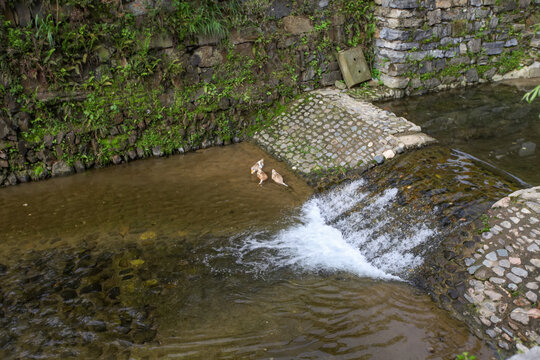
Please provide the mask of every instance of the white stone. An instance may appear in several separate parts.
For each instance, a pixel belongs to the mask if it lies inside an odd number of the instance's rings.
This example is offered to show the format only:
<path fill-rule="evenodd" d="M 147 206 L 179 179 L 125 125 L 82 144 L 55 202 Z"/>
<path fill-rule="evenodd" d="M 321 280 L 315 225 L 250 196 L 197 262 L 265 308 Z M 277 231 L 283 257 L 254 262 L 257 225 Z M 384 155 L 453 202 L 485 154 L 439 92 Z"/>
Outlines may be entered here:
<path fill-rule="evenodd" d="M 496 301 L 500 300 L 503 296 L 500 294 L 494 291 L 490 290 L 485 290 L 485 294 L 493 300 Z"/>
<path fill-rule="evenodd" d="M 527 298 L 528 299 L 533 303 L 535 303 L 537 300 L 537 296 L 534 292 L 530 291 L 528 291 L 525 295 Z"/>
<path fill-rule="evenodd" d="M 382 153 L 382 155 L 387 159 L 392 159 L 394 156 L 395 158 L 395 154 L 393 150 L 387 150 Z"/>
<path fill-rule="evenodd" d="M 517 308 L 513 310 L 510 315 L 510 318 L 521 323 L 525 325 L 528 325 L 529 322 L 529 318 L 527 313 L 524 309 L 520 308 Z"/>

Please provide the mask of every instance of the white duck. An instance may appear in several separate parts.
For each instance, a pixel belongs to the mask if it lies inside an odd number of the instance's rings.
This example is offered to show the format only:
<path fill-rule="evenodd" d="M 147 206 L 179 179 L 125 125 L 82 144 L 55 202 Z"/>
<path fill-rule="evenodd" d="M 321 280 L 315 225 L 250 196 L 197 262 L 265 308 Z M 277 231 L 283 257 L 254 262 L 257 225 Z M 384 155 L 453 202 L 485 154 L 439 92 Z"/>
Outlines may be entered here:
<path fill-rule="evenodd" d="M 262 170 L 262 169 L 264 165 L 264 159 L 260 159 L 258 162 L 251 167 L 251 174 L 257 173 L 258 170 Z"/>

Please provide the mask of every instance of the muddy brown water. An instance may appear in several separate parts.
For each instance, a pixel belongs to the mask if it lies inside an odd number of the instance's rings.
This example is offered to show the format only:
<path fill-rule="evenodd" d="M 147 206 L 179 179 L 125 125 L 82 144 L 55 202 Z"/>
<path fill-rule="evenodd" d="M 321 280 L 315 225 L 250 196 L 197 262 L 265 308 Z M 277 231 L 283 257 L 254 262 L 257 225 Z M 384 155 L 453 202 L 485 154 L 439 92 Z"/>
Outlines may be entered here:
<path fill-rule="evenodd" d="M 312 195 L 312 190 L 280 163 L 273 160 L 251 144 L 246 143 L 162 159 L 145 160 L 64 178 L 0 189 L 0 217 L 2 224 L 0 251 L 0 355 L 4 358 L 66 358 L 297 359 L 451 359 L 465 350 L 485 360 L 494 354 L 461 324 L 450 318 L 425 295 L 405 282 L 376 280 L 340 271 L 306 270 L 284 267 L 261 272 L 251 272 L 226 245 L 262 230 L 274 234 L 290 226 L 303 203 Z M 265 157 L 266 169 L 277 168 L 291 188 L 285 188 L 269 183 L 259 187 L 255 178 L 249 174 L 249 166 L 261 157 Z"/>

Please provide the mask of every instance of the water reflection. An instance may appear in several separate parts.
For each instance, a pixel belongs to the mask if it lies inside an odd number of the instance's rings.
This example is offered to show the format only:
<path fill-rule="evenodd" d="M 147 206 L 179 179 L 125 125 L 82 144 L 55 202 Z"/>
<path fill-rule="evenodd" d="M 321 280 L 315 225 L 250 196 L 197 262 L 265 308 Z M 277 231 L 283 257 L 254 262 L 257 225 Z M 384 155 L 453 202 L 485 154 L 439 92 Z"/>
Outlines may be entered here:
<path fill-rule="evenodd" d="M 439 140 L 443 144 L 473 155 L 492 164 L 496 167 L 511 173 L 532 185 L 540 185 L 540 158 L 537 147 L 540 142 L 540 101 L 536 100 L 529 104 L 521 100 L 525 92 L 539 83 L 537 79 L 519 80 L 496 84 L 489 84 L 416 97 L 381 103 L 380 106 L 421 126 L 425 132 Z"/>

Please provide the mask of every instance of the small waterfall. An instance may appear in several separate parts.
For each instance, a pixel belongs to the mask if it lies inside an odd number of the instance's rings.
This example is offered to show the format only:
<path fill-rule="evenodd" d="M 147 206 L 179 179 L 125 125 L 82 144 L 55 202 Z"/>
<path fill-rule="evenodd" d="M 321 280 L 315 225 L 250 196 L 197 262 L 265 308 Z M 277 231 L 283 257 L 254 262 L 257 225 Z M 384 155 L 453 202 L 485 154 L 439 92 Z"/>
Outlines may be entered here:
<path fill-rule="evenodd" d="M 237 258 L 237 263 L 258 274 L 270 272 L 285 268 L 291 268 L 297 271 L 313 271 L 348 272 L 359 276 L 393 280 L 404 279 L 407 272 L 423 262 L 421 250 L 436 233 L 433 226 L 429 226 L 429 219 L 416 218 L 411 214 L 404 211 L 404 207 L 397 205 L 398 190 L 392 187 L 380 193 L 372 193 L 368 191 L 364 180 L 357 180 L 310 199 L 302 207 L 293 224 L 271 235 L 268 231 L 246 234 L 233 241 L 233 245 L 219 249 L 219 253 L 231 254 Z"/>

